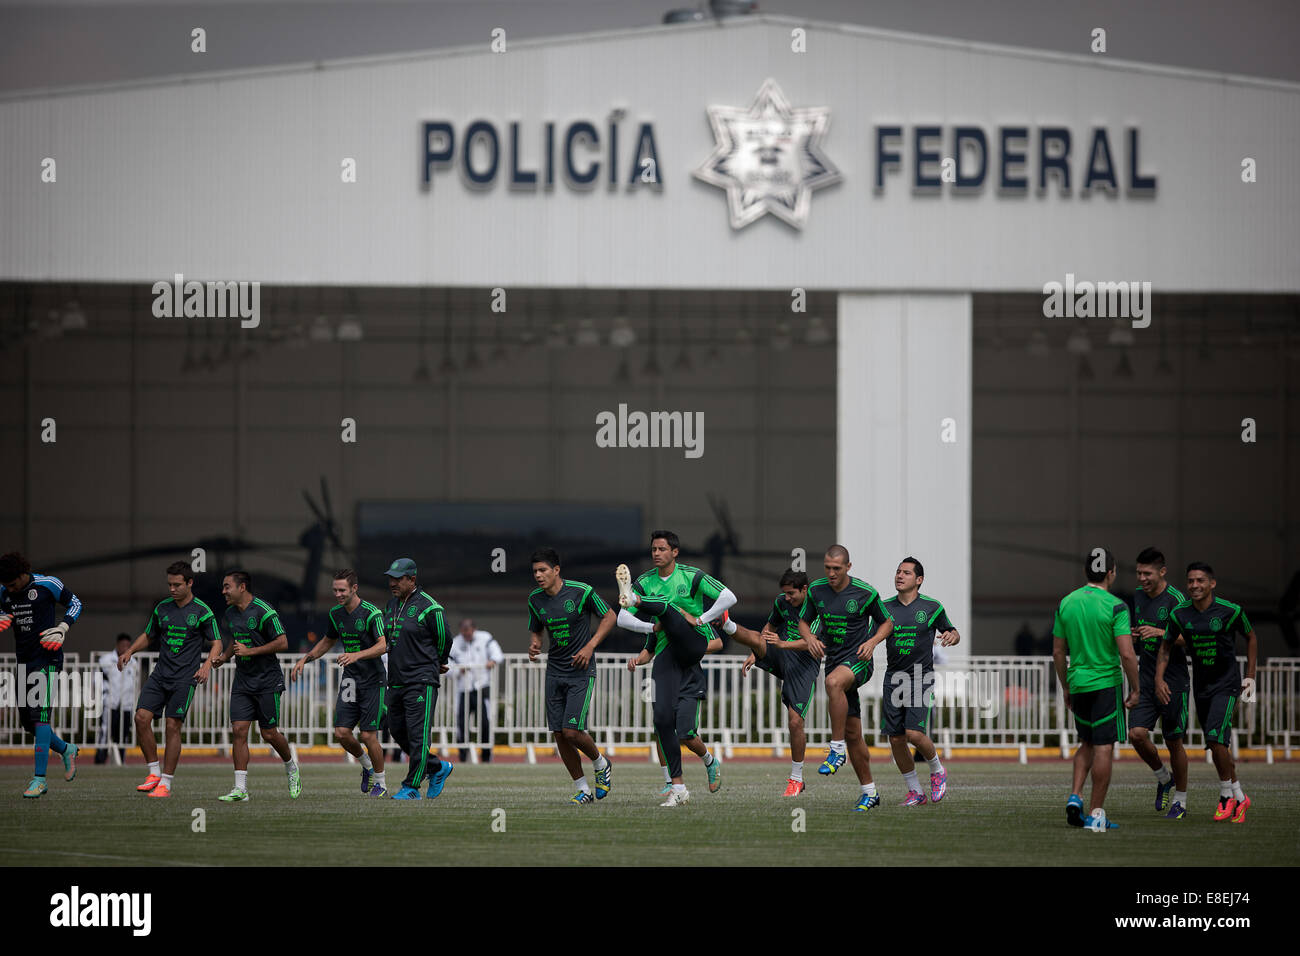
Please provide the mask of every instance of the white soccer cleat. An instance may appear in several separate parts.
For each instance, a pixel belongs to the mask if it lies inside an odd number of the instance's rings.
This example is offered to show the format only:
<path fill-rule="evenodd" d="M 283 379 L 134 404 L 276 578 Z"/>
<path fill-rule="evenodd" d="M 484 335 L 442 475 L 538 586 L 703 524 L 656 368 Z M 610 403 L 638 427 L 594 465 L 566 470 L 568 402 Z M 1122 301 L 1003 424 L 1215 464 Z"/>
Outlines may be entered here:
<path fill-rule="evenodd" d="M 663 807 L 676 807 L 684 805 L 689 801 L 689 791 L 684 789 L 680 791 L 672 790 L 665 801 L 658 806 Z"/>
<path fill-rule="evenodd" d="M 622 608 L 631 608 L 637 603 L 635 594 L 632 590 L 632 580 L 630 572 L 626 564 L 621 564 L 616 568 L 615 575 L 619 593 L 619 603 Z"/>

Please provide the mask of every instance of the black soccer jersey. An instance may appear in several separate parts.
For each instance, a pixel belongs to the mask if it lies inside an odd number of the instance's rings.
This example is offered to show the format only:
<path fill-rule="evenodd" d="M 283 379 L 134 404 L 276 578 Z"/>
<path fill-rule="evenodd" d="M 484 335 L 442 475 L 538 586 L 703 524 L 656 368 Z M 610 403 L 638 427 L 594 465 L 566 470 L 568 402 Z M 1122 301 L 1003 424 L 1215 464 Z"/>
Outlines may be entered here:
<path fill-rule="evenodd" d="M 153 673 L 166 684 L 190 681 L 203 661 L 205 641 L 221 641 L 215 615 L 205 602 L 194 598 L 182 608 L 169 598 L 162 601 L 155 607 L 144 631 L 151 643 L 158 643 L 159 657 Z"/>
<path fill-rule="evenodd" d="M 374 605 L 362 599 L 353 611 L 348 612 L 343 604 L 331 608 L 325 637 L 333 641 L 342 641 L 344 653 L 354 654 L 373 647 L 385 633 L 382 612 Z M 381 658 L 371 658 L 353 663 L 346 668 L 347 676 L 352 677 L 359 686 L 370 686 L 383 682 L 385 678 L 384 666 Z"/>
<path fill-rule="evenodd" d="M 82 609 L 81 601 L 56 577 L 31 572 L 26 586 L 12 593 L 0 586 L 0 611 L 15 616 L 11 628 L 16 644 L 16 658 L 19 663 L 37 662 L 61 666 L 63 654 L 62 648 L 52 652 L 40 647 L 40 633 L 60 623 L 56 605 L 64 605 L 63 619 L 70 623 L 76 621 Z"/>
<path fill-rule="evenodd" d="M 826 660 L 827 674 L 835 666 L 855 657 L 857 649 L 873 632 L 871 620 L 882 623 L 889 617 L 875 588 L 860 579 L 851 578 L 841 591 L 836 592 L 824 577 L 809 585 L 808 593 L 801 610 L 801 618 L 810 624 L 820 619 L 821 627 L 819 638 L 826 644 Z"/>
<path fill-rule="evenodd" d="M 448 659 L 451 643 L 442 606 L 423 590 L 416 590 L 405 598 L 392 597 L 386 606 L 384 615 L 388 646 L 388 683 L 390 687 L 420 684 L 440 686 L 440 668 Z"/>
<path fill-rule="evenodd" d="M 259 647 L 272 642 L 284 633 L 278 614 L 271 606 L 254 597 L 243 612 L 233 605 L 226 607 L 225 617 L 234 642 Z M 248 657 L 234 655 L 237 669 L 231 691 L 255 695 L 283 691 L 285 686 L 282 671 L 276 655 L 272 653 Z"/>
<path fill-rule="evenodd" d="M 919 592 L 910 604 L 903 604 L 898 595 L 884 602 L 884 608 L 894 622 L 893 631 L 887 639 L 887 672 L 912 669 L 919 663 L 925 672 L 933 669 L 933 647 L 936 634 L 955 629 L 941 603 Z"/>
<path fill-rule="evenodd" d="M 1148 625 L 1166 632 L 1169 627 L 1169 616 L 1173 608 L 1186 601 L 1184 595 L 1171 586 L 1166 586 L 1165 591 L 1151 599 L 1140 587 L 1135 593 L 1133 627 Z M 1137 638 L 1135 633 L 1135 643 L 1139 649 L 1140 688 L 1143 692 L 1154 691 L 1155 670 L 1161 638 Z M 1174 694 L 1187 690 L 1189 679 L 1187 660 L 1184 649 L 1171 643 L 1165 679 Z"/>
<path fill-rule="evenodd" d="M 1165 640 L 1171 642 L 1179 635 L 1183 636 L 1192 662 L 1195 695 L 1203 696 L 1223 691 L 1236 691 L 1240 686 L 1240 672 L 1235 655 L 1235 637 L 1250 632 L 1252 628 L 1242 607 L 1216 597 L 1204 611 L 1198 611 L 1190 601 L 1180 604 L 1171 611 L 1169 617 L 1170 625 L 1165 634 Z"/>
<path fill-rule="evenodd" d="M 544 627 L 549 634 L 550 640 L 547 662 L 548 670 L 571 671 L 573 654 L 587 644 L 593 635 L 590 618 L 593 614 L 603 617 L 610 609 L 588 584 L 565 580 L 556 595 L 549 595 L 540 587 L 528 595 L 528 629 L 530 633 L 541 633 Z M 595 674 L 595 660 L 593 655 L 586 672 Z"/>

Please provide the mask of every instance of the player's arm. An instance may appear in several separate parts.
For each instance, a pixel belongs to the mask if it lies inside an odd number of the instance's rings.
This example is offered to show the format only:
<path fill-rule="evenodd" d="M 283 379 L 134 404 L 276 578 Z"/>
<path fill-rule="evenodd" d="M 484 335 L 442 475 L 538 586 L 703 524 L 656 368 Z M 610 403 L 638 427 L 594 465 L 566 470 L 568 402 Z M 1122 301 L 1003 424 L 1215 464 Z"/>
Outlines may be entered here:
<path fill-rule="evenodd" d="M 290 678 L 291 682 L 297 680 L 308 663 L 317 660 L 330 650 L 336 642 L 334 637 L 329 633 L 319 639 L 315 645 L 296 662 L 291 672 Z M 333 631 L 333 622 L 331 621 L 330 630 Z"/>
<path fill-rule="evenodd" d="M 382 627 L 382 617 L 377 610 L 367 622 L 367 626 L 371 631 L 374 642 L 371 646 L 355 653 L 346 653 L 339 655 L 337 663 L 341 666 L 346 667 L 356 662 L 380 658 L 387 652 L 387 643 Z"/>
<path fill-rule="evenodd" d="M 868 660 L 874 652 L 875 648 L 892 634 L 894 626 L 893 620 L 885 609 L 877 593 L 867 607 L 861 611 L 863 617 L 869 616 L 882 622 L 870 638 L 859 647 L 857 656 L 859 660 Z"/>
<path fill-rule="evenodd" d="M 135 654 L 147 648 L 150 640 L 148 630 L 142 632 L 132 643 L 125 652 L 118 657 L 117 664 L 117 668 L 120 672 Z"/>
<path fill-rule="evenodd" d="M 722 614 L 737 603 L 737 597 L 730 589 L 709 575 L 703 573 L 700 588 L 700 593 L 710 598 L 714 601 L 711 606 L 699 616 L 699 620 L 706 624 L 721 618 Z"/>
<path fill-rule="evenodd" d="M 653 653 L 649 648 L 645 648 L 635 657 L 628 659 L 628 667 L 629 671 L 634 671 L 639 666 L 643 666 L 649 663 L 653 658 Z"/>
<path fill-rule="evenodd" d="M 530 662 L 536 662 L 538 656 L 542 650 L 542 640 L 543 636 L 540 631 L 530 631 L 530 636 L 528 654 Z"/>
<path fill-rule="evenodd" d="M 258 627 L 258 631 L 266 642 L 260 646 L 255 647 L 248 645 L 236 644 L 234 648 L 235 653 L 242 657 L 261 656 L 286 651 L 288 646 L 287 637 L 284 631 L 277 612 L 272 611 L 263 618 Z"/>
<path fill-rule="evenodd" d="M 440 663 L 440 673 L 446 673 L 449 669 L 448 658 L 451 644 L 451 640 L 446 627 L 445 616 L 441 608 L 436 608 L 432 605 L 416 618 L 420 623 L 424 623 L 425 617 L 432 614 L 433 619 L 431 623 L 426 625 L 433 637 L 435 647 L 437 651 Z"/>
<path fill-rule="evenodd" d="M 613 629 L 617 622 L 617 616 L 593 590 L 588 590 L 582 609 L 602 615 L 596 630 L 583 647 L 574 652 L 571 659 L 572 669 L 583 670 L 588 667 L 595 651 Z"/>
<path fill-rule="evenodd" d="M 1247 660 L 1246 671 L 1241 690 L 1241 699 L 1245 702 L 1253 702 L 1255 698 L 1257 646 L 1256 636 L 1246 616 L 1244 609 L 1238 612 L 1239 617 L 1235 623 L 1238 631 L 1244 635 L 1247 643 Z M 1233 628 L 1234 622 L 1230 622 L 1229 631 Z"/>
<path fill-rule="evenodd" d="M 1112 632 L 1119 654 L 1122 668 L 1129 685 L 1130 691 L 1129 697 L 1124 703 L 1125 707 L 1132 708 L 1138 703 L 1140 692 L 1138 661 L 1133 648 L 1129 612 L 1126 603 L 1117 602 L 1114 609 L 1112 628 Z"/>
<path fill-rule="evenodd" d="M 1171 698 L 1171 692 L 1165 679 L 1165 675 L 1170 658 L 1170 647 L 1172 642 L 1167 639 L 1162 639 L 1158 647 L 1155 667 L 1154 686 L 1157 700 L 1163 705 L 1167 705 Z"/>
<path fill-rule="evenodd" d="M 82 610 L 82 605 L 78 597 L 68 588 L 64 585 L 55 597 L 56 602 L 64 606 L 63 620 L 40 633 L 39 639 L 40 646 L 47 650 L 58 650 L 64 642 L 71 623 L 76 621 Z"/>
<path fill-rule="evenodd" d="M 618 626 L 637 633 L 648 634 L 654 631 L 655 622 L 646 620 L 623 608 L 618 612 L 616 620 Z M 641 597 L 638 602 L 638 613 L 645 613 L 654 618 L 663 613 L 667 605 L 662 601 Z"/>
<path fill-rule="evenodd" d="M 723 642 L 721 638 L 717 637 L 713 637 L 707 644 L 705 653 L 707 654 L 720 652 L 723 646 Z"/>
<path fill-rule="evenodd" d="M 825 647 L 813 632 L 812 626 L 819 616 L 812 608 L 811 593 L 805 599 L 799 615 L 798 622 L 800 637 L 804 642 L 805 648 L 815 660 L 821 660 L 825 655 Z"/>
<path fill-rule="evenodd" d="M 954 646 L 960 642 L 960 635 L 946 613 L 946 609 L 941 606 L 937 615 L 931 623 L 935 630 L 940 636 L 940 642 L 942 646 L 947 647 Z"/>
<path fill-rule="evenodd" d="M 1053 633 L 1053 661 L 1058 683 L 1061 688 L 1067 708 L 1070 706 L 1071 696 L 1068 689 L 1067 668 L 1067 652 L 1068 646 L 1065 638 Z"/>

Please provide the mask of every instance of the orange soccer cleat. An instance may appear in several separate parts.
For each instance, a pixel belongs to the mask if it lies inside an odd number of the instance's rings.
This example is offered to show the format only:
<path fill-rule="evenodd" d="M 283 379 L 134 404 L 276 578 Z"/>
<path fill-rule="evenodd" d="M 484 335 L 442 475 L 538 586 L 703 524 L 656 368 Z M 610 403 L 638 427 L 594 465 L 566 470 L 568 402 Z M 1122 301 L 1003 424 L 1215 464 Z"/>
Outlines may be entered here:
<path fill-rule="evenodd" d="M 1216 807 L 1213 819 L 1216 821 L 1223 821 L 1231 819 L 1234 815 L 1237 809 L 1237 803 L 1234 797 L 1223 797 L 1221 795 Z"/>
<path fill-rule="evenodd" d="M 145 781 L 137 787 L 137 791 L 146 793 L 152 791 L 158 786 L 161 781 L 161 776 L 152 773 L 147 776 Z"/>
<path fill-rule="evenodd" d="M 1246 811 L 1250 805 L 1250 798 L 1244 794 L 1242 800 L 1238 801 L 1235 811 L 1232 817 L 1232 822 L 1237 823 L 1244 822 Z"/>
<path fill-rule="evenodd" d="M 787 786 L 782 796 L 789 797 L 798 796 L 805 790 L 805 786 L 802 780 L 795 780 L 791 778 L 787 780 Z"/>
<path fill-rule="evenodd" d="M 165 798 L 171 796 L 170 790 L 166 784 L 160 782 L 146 795 L 151 798 Z"/>

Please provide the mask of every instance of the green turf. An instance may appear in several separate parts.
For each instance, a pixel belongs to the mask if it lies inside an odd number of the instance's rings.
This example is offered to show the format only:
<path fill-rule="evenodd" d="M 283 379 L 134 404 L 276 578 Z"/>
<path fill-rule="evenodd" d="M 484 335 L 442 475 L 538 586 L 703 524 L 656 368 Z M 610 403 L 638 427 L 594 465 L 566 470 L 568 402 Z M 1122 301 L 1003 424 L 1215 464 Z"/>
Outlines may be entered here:
<path fill-rule="evenodd" d="M 1191 766 L 1190 816 L 1182 821 L 1165 821 L 1152 810 L 1152 773 L 1132 759 L 1118 763 L 1107 810 L 1122 828 L 1103 835 L 1066 827 L 1063 809 L 1070 772 L 1069 763 L 950 763 L 948 797 L 939 805 L 902 809 L 904 785 L 894 767 L 874 761 L 883 806 L 867 813 L 850 812 L 859 790 L 848 766 L 831 778 L 818 777 L 810 754 L 808 792 L 800 799 L 781 798 L 788 763 L 727 763 L 720 793 L 709 794 L 703 769 L 693 757 L 685 766 L 692 801 L 681 809 L 657 808 L 662 771 L 629 754 L 615 764 L 614 791 L 590 807 L 569 805 L 570 788 L 560 765 L 458 765 L 440 799 L 404 802 L 360 796 L 357 770 L 341 764 L 305 764 L 301 799 L 290 801 L 283 771 L 275 764 L 255 763 L 250 772 L 251 802 L 228 806 L 217 801 L 234 779 L 228 766 L 182 764 L 171 800 L 151 800 L 133 792 L 142 769 L 83 766 L 75 782 L 65 784 L 58 761 L 52 761 L 49 792 L 37 801 L 20 797 L 30 771 L 13 765 L 0 768 L 0 865 L 230 865 L 515 865 L 793 865 L 1024 865 L 1210 865 L 1293 865 L 1300 853 L 1300 765 L 1241 764 L 1240 774 L 1254 804 L 1244 825 L 1211 821 L 1218 785 L 1211 768 L 1197 761 Z M 194 808 L 206 810 L 206 833 L 192 831 Z M 806 810 L 805 832 L 793 831 L 795 807 Z M 496 808 L 504 810 L 505 833 L 492 830 Z"/>

